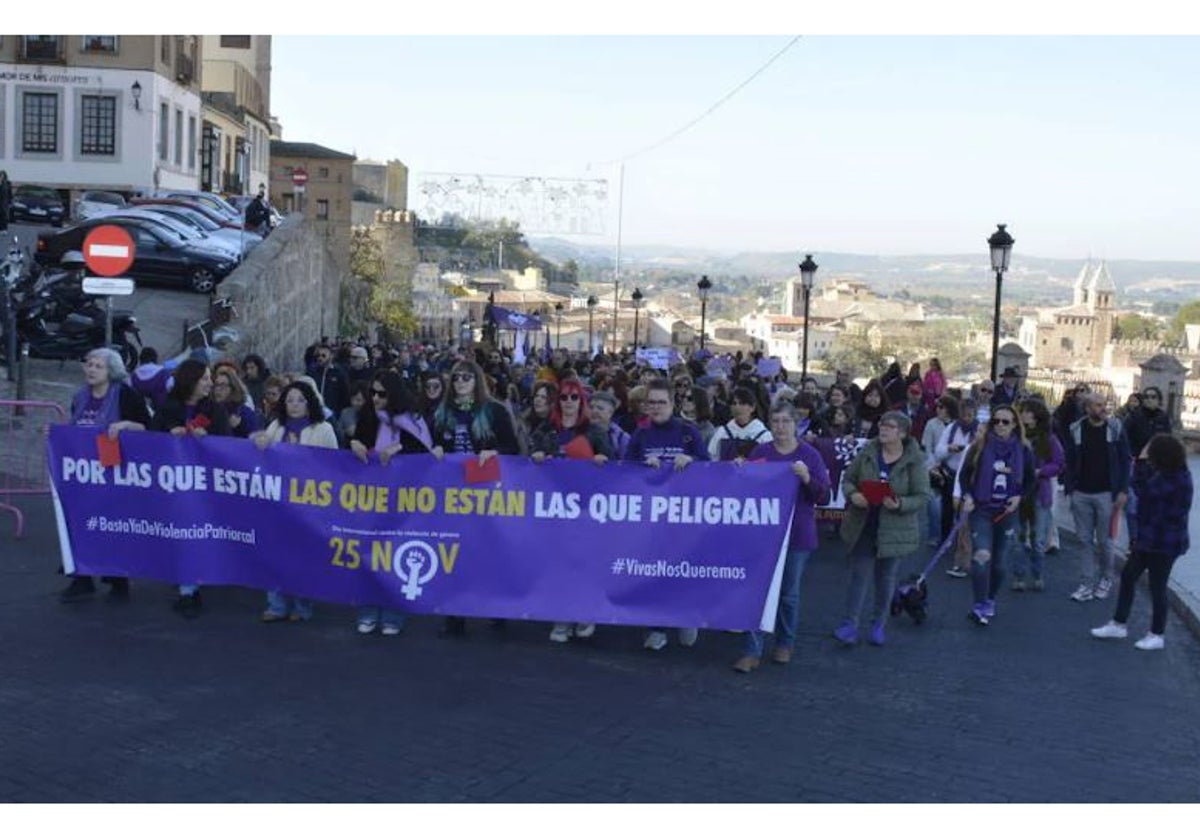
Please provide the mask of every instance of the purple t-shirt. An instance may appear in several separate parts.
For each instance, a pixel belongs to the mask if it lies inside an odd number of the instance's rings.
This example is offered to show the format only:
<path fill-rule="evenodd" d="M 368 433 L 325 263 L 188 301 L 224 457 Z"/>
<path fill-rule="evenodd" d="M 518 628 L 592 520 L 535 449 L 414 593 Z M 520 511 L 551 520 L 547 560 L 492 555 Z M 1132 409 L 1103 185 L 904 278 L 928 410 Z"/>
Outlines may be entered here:
<path fill-rule="evenodd" d="M 830 480 L 828 470 L 820 453 L 806 441 L 799 441 L 797 448 L 786 455 L 779 452 L 774 443 L 760 444 L 748 455 L 747 461 L 805 462 L 811 475 L 809 485 L 801 484 L 793 514 L 789 544 L 789 550 L 813 550 L 817 548 L 818 542 L 814 505 L 828 503 L 830 494 Z"/>
<path fill-rule="evenodd" d="M 104 399 L 93 396 L 89 396 L 88 400 L 80 412 L 73 424 L 77 426 L 93 427 L 98 425 L 99 417 L 103 409 Z"/>

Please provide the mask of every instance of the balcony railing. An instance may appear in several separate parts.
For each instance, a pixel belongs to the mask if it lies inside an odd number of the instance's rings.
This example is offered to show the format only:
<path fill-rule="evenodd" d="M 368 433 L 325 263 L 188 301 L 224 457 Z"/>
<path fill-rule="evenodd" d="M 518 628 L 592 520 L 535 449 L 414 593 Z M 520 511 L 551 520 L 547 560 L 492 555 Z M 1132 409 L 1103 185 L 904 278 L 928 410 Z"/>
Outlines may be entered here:
<path fill-rule="evenodd" d="M 193 59 L 189 56 L 181 54 L 176 56 L 175 71 L 176 81 L 185 85 L 190 84 L 194 77 L 194 72 L 195 68 Z"/>

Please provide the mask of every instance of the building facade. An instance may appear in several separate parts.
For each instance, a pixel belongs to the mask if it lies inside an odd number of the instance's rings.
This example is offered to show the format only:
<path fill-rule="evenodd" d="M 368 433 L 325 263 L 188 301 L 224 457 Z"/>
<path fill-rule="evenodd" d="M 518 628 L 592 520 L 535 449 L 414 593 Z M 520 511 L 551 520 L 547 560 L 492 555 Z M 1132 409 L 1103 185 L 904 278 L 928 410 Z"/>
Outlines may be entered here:
<path fill-rule="evenodd" d="M 198 188 L 202 55 L 200 35 L 4 35 L 0 37 L 0 166 L 15 184 L 34 184 L 58 189 L 72 209 L 83 190 L 105 189 L 130 195 L 160 189 L 194 189 Z"/>
<path fill-rule="evenodd" d="M 271 35 L 220 35 L 203 37 L 204 71 L 203 79 L 204 119 L 200 170 L 201 188 L 209 191 L 236 194 L 253 194 L 260 185 L 269 182 L 271 124 L 270 115 Z"/>
<path fill-rule="evenodd" d="M 308 219 L 321 225 L 337 259 L 348 269 L 351 243 L 352 167 L 356 156 L 311 143 L 272 140 L 270 144 L 271 168 L 269 179 L 269 200 L 283 213 L 301 212 Z M 294 175 L 298 168 L 307 172 L 308 179 L 302 190 L 294 186 Z"/>
<path fill-rule="evenodd" d="M 1053 369 L 1104 365 L 1106 347 L 1112 342 L 1116 322 L 1114 308 L 1116 287 L 1104 261 L 1094 264 L 1089 260 L 1082 268 L 1073 285 L 1073 298 L 1071 306 L 1039 311 L 1036 317 L 1024 317 L 1019 330 L 1018 341 L 1031 355 L 1030 366 Z"/>

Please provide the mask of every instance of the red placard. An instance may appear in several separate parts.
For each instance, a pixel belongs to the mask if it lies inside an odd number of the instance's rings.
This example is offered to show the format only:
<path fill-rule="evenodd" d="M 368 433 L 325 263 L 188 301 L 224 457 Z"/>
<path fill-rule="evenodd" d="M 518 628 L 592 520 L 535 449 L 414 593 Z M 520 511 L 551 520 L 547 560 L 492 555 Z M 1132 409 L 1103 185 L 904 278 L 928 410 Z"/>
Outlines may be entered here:
<path fill-rule="evenodd" d="M 88 269 L 96 275 L 108 277 L 118 276 L 128 271 L 134 262 L 135 254 L 135 244 L 132 238 L 123 228 L 113 225 L 102 225 L 93 229 L 86 237 L 83 243 L 83 256 Z"/>

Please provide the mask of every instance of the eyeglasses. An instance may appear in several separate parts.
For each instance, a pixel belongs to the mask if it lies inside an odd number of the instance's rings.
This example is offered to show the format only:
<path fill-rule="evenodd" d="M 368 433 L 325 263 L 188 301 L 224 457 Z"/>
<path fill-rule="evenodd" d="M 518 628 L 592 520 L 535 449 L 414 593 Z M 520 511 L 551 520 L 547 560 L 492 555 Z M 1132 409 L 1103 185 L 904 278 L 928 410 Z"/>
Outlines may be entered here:
<path fill-rule="evenodd" d="M 1156 394 L 1143 394 L 1141 397 L 1142 400 L 1152 400 L 1156 401 L 1161 398 Z"/>
<path fill-rule="evenodd" d="M 373 389 L 371 391 L 372 396 L 376 397 L 385 398 L 387 397 L 387 390 Z"/>
<path fill-rule="evenodd" d="M 578 402 L 580 399 L 580 395 L 577 393 L 564 393 L 559 396 L 559 402 L 566 401 Z"/>
<path fill-rule="evenodd" d="M 648 399 L 643 401 L 643 405 L 650 406 L 661 406 L 670 405 L 670 401 L 661 399 L 657 400 L 652 400 Z"/>
<path fill-rule="evenodd" d="M 1014 425 L 1014 420 L 1007 418 L 995 418 L 990 421 L 991 426 L 1009 426 Z"/>
<path fill-rule="evenodd" d="M 452 374 L 451 380 L 458 382 L 465 382 L 474 381 L 475 377 L 473 373 L 465 372 Z"/>
<path fill-rule="evenodd" d="M 441 382 L 436 380 L 425 382 L 425 390 L 440 390 L 442 386 Z"/>
<path fill-rule="evenodd" d="M 988 393 L 986 394 L 994 393 L 994 389 L 990 388 L 981 388 L 979 389 L 981 393 Z"/>
<path fill-rule="evenodd" d="M 684 388 L 690 388 L 692 384 L 691 382 L 683 380 L 675 381 L 674 385 L 677 389 Z"/>

